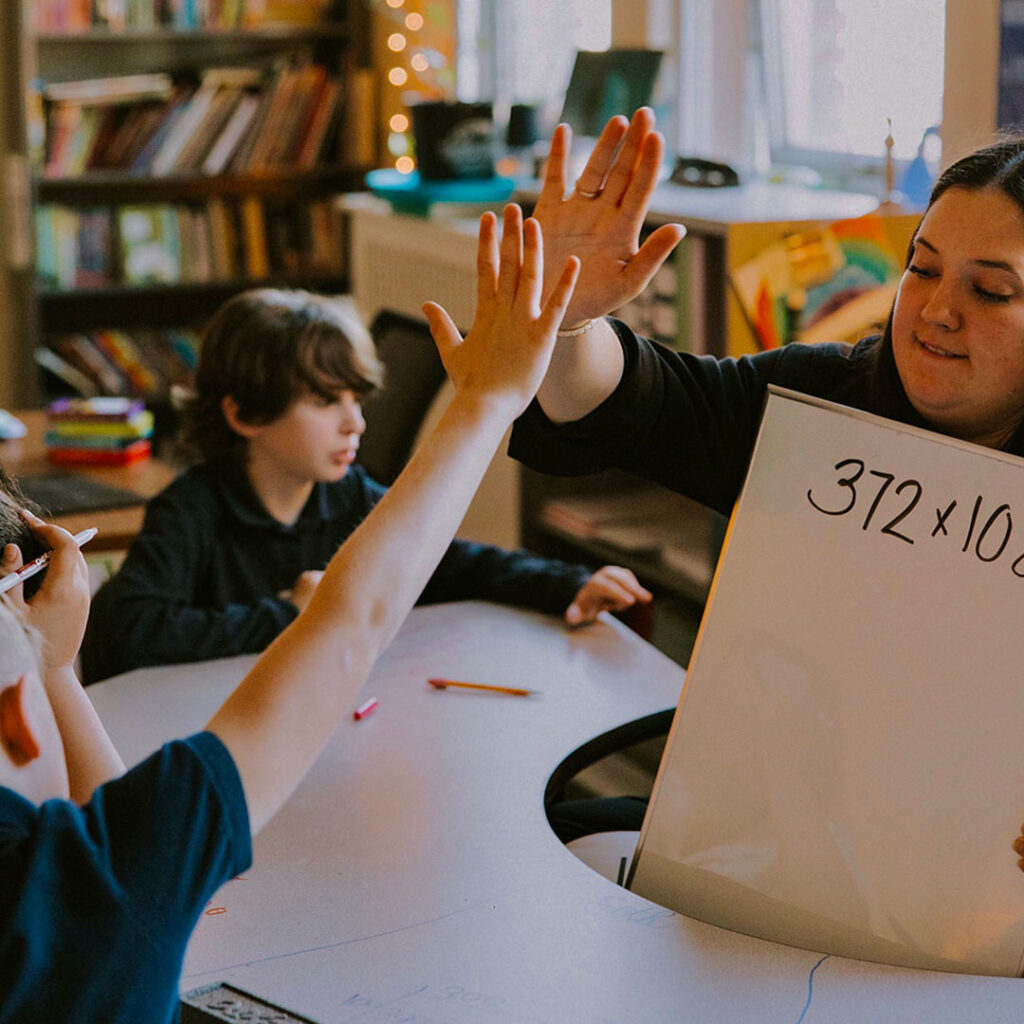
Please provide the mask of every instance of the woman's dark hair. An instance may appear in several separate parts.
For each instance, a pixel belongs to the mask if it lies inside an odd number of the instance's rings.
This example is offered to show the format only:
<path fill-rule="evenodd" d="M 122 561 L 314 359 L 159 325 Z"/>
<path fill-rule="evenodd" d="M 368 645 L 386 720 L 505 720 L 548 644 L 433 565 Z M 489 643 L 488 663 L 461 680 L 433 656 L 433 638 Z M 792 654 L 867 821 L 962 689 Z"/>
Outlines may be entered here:
<path fill-rule="evenodd" d="M 245 441 L 229 426 L 222 412 L 223 399 L 229 395 L 237 403 L 239 419 L 251 424 L 267 424 L 282 416 L 294 401 L 311 393 L 332 400 L 345 388 L 365 397 L 382 383 L 382 369 L 372 340 L 350 299 L 321 296 L 298 290 L 256 289 L 241 293 L 222 305 L 207 325 L 201 341 L 194 395 L 185 406 L 181 438 L 184 457 L 214 459 L 244 453 Z"/>
<path fill-rule="evenodd" d="M 956 161 L 940 174 L 931 192 L 926 212 L 944 193 L 953 188 L 974 191 L 993 188 L 998 189 L 1015 202 L 1024 215 L 1024 135 L 1005 135 L 995 142 Z M 892 339 L 893 305 L 881 334 L 865 340 L 871 349 L 866 361 L 871 385 L 873 410 L 882 415 L 914 423 L 919 421 L 906 397 L 894 360 Z M 914 251 L 915 231 L 906 253 L 905 266 L 909 265 Z"/>

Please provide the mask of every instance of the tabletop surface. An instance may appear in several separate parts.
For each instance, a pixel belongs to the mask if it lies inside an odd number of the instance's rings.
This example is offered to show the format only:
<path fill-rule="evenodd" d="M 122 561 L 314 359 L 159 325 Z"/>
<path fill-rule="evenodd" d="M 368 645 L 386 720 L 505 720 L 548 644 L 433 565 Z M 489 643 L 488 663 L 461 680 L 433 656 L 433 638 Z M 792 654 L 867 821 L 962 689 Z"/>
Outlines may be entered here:
<path fill-rule="evenodd" d="M 612 619 L 569 632 L 554 618 L 469 601 L 414 610 L 353 706 L 376 696 L 378 711 L 359 722 L 347 717 L 301 787 L 256 840 L 254 866 L 218 891 L 201 919 L 185 960 L 183 992 L 222 980 L 321 1023 L 507 1024 L 714 1021 L 799 1024 L 877 1021 L 990 1022 L 1024 1020 L 1024 988 L 1019 980 L 916 971 L 846 960 L 758 940 L 685 918 L 649 902 L 591 870 L 558 842 L 547 824 L 542 801 L 546 781 L 564 758 L 583 743 L 626 722 L 676 704 L 685 678 L 681 669 Z M 200 728 L 254 660 L 246 656 L 211 663 L 135 671 L 87 691 L 129 764 L 168 739 Z M 533 687 L 543 692 L 528 698 L 429 688 L 427 676 Z"/>

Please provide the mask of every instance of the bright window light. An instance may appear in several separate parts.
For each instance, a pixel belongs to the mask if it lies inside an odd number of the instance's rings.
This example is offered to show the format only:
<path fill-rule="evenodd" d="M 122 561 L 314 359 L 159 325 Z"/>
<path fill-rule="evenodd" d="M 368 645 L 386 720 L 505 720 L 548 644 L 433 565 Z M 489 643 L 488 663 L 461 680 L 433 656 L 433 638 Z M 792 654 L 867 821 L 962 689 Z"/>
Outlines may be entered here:
<path fill-rule="evenodd" d="M 912 160 L 927 128 L 940 123 L 943 91 L 945 0 L 762 0 L 765 80 L 768 92 L 773 160 L 788 163 L 815 163 L 830 157 L 884 159 L 890 118 L 896 160 Z"/>
<path fill-rule="evenodd" d="M 458 92 L 462 100 L 492 100 L 498 103 L 537 103 L 548 106 L 557 115 L 571 71 L 576 50 L 605 50 L 611 45 L 611 0 L 562 0 L 557 4 L 541 0 L 459 0 Z"/>

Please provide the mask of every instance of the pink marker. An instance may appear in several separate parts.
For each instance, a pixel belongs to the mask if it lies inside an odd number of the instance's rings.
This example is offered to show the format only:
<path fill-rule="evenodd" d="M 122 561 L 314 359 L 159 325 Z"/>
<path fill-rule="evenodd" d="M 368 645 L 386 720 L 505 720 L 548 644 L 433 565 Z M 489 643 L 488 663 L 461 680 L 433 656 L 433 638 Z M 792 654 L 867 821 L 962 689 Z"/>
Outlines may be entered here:
<path fill-rule="evenodd" d="M 375 711 L 378 705 L 377 699 L 371 698 L 357 708 L 353 713 L 353 719 L 358 721 L 366 717 Z"/>

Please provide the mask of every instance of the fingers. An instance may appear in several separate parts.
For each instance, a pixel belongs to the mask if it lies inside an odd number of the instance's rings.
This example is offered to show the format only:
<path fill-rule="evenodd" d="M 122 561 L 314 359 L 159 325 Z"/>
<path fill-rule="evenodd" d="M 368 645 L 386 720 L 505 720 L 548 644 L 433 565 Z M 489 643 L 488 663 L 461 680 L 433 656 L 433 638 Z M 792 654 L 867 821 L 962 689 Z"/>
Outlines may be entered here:
<path fill-rule="evenodd" d="M 571 130 L 567 124 L 559 124 L 553 133 L 541 193 L 537 204 L 548 204 L 554 202 L 560 202 L 565 198 L 567 156 L 571 146 Z"/>
<path fill-rule="evenodd" d="M 15 571 L 20 568 L 23 560 L 21 550 L 16 544 L 10 543 L 4 547 L 2 554 L 2 561 L 0 561 L 0 575 L 5 575 Z"/>
<path fill-rule="evenodd" d="M 519 295 L 528 305 L 531 312 L 535 313 L 538 309 L 543 281 L 543 258 L 541 229 L 539 223 L 533 218 L 528 218 L 523 225 L 523 233 L 524 239 L 522 264 L 519 283 Z"/>
<path fill-rule="evenodd" d="M 630 127 L 630 123 L 621 115 L 617 115 L 607 122 L 586 164 L 575 185 L 577 191 L 592 193 L 600 193 L 605 184 L 605 179 L 619 146 Z"/>
<path fill-rule="evenodd" d="M 463 340 L 461 335 L 448 313 L 440 306 L 433 302 L 426 302 L 421 307 L 443 364 L 447 365 L 446 361 L 449 354 Z"/>
<path fill-rule="evenodd" d="M 685 236 L 686 232 L 682 225 L 668 224 L 658 228 L 647 238 L 622 271 L 623 276 L 634 294 L 639 294 L 645 287 L 673 250 Z"/>
<path fill-rule="evenodd" d="M 638 603 L 648 603 L 652 598 L 652 594 L 642 586 L 630 570 L 616 566 L 606 566 L 599 570 L 584 584 L 565 613 L 565 620 L 570 625 L 577 625 L 595 620 L 602 610 L 619 611 Z"/>
<path fill-rule="evenodd" d="M 643 139 L 638 159 L 630 171 L 630 176 L 620 200 L 620 208 L 627 217 L 641 223 L 646 213 L 650 198 L 657 183 L 657 178 L 664 155 L 664 140 L 660 133 L 651 132 Z"/>
<path fill-rule="evenodd" d="M 544 304 L 539 317 L 539 325 L 545 334 L 555 331 L 563 319 L 577 282 L 580 269 L 580 260 L 575 256 L 571 256 L 567 259 L 559 278 Z"/>
<path fill-rule="evenodd" d="M 1018 865 L 1021 870 L 1024 871 L 1024 826 L 1021 827 L 1022 834 L 1016 837 L 1011 846 L 1018 855 Z"/>
<path fill-rule="evenodd" d="M 53 523 L 47 523 L 30 512 L 22 510 L 22 515 L 35 536 L 41 540 L 50 550 L 49 568 L 47 578 L 58 575 L 70 568 L 80 565 L 84 568 L 84 557 L 75 539 L 68 531 Z"/>
<path fill-rule="evenodd" d="M 522 210 L 517 204 L 509 203 L 504 207 L 503 233 L 500 245 L 500 266 L 498 274 L 497 293 L 499 300 L 506 304 L 510 304 L 516 296 L 523 253 L 522 224 Z"/>
<path fill-rule="evenodd" d="M 645 142 L 653 127 L 653 115 L 649 108 L 641 108 L 635 112 L 631 121 L 622 146 L 610 170 L 603 192 L 606 199 L 618 204 L 626 193 L 632 179 Z"/>
<path fill-rule="evenodd" d="M 494 295 L 497 287 L 498 273 L 498 251 L 496 227 L 497 222 L 494 214 L 489 211 L 482 215 L 479 228 L 477 256 L 477 303 L 479 308 Z"/>

